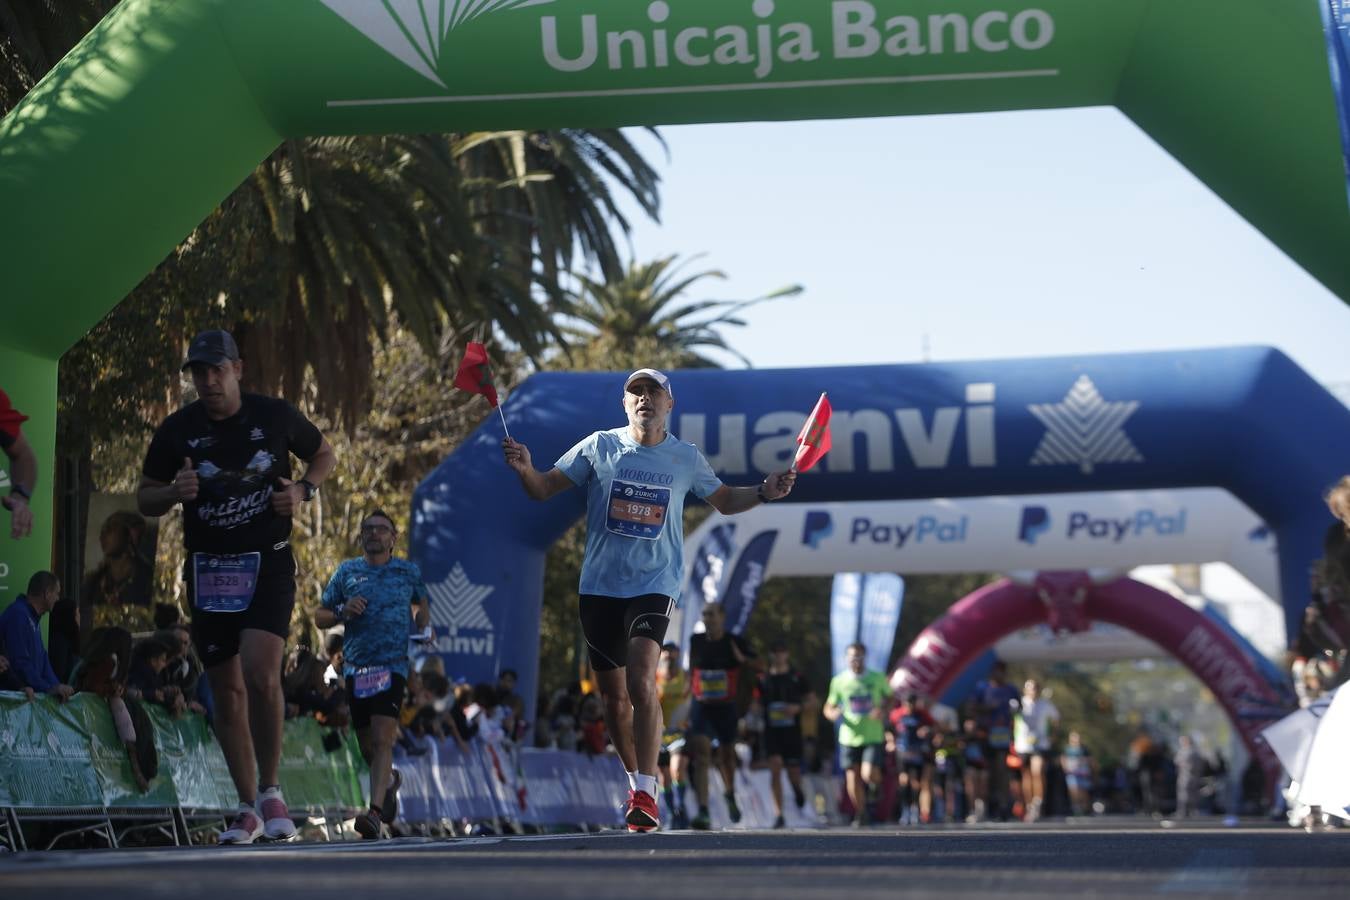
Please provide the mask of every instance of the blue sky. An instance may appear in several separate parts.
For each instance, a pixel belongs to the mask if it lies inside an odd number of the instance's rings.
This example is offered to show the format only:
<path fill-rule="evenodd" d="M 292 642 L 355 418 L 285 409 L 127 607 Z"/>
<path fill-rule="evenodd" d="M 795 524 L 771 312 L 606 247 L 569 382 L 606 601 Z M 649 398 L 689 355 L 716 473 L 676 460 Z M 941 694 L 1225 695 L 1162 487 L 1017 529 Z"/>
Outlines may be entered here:
<path fill-rule="evenodd" d="M 663 223 L 652 223 L 633 211 L 632 249 L 638 259 L 703 254 L 687 270 L 722 269 L 729 280 L 703 282 L 691 299 L 752 297 L 798 282 L 806 293 L 749 309 L 747 327 L 726 329 L 724 335 L 758 367 L 914 362 L 933 361 L 1175 349 L 1259 343 L 1277 345 L 1323 383 L 1350 385 L 1350 309 L 1307 274 L 1114 108 L 855 120 L 662 127 L 671 159 L 663 163 Z M 635 135 L 652 160 L 665 158 L 645 136 Z"/>

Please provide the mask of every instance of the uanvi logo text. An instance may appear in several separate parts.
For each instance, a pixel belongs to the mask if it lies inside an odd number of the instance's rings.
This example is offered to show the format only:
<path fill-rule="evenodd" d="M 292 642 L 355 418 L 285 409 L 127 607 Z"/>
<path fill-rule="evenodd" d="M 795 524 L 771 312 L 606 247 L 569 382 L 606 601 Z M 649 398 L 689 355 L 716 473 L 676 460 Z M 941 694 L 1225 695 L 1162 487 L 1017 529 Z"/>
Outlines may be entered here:
<path fill-rule="evenodd" d="M 990 10 L 972 16 L 962 13 L 886 16 L 885 11 L 905 4 L 859 0 L 835 0 L 831 3 L 828 34 L 818 34 L 808 22 L 778 20 L 775 0 L 754 0 L 749 5 L 755 21 L 748 26 L 725 21 L 688 23 L 672 19 L 672 3 L 657 0 L 646 5 L 646 27 L 613 29 L 596 14 L 585 14 L 570 22 L 551 15 L 541 18 L 542 53 L 550 68 L 574 74 L 602 66 L 612 71 L 706 66 L 749 67 L 756 78 L 766 78 L 777 65 L 789 66 L 817 61 L 825 57 L 840 60 L 975 53 L 996 54 L 1011 50 L 1038 51 L 1050 45 L 1056 35 L 1054 18 L 1042 9 Z M 726 3 L 729 16 L 743 15 L 744 2 Z"/>
<path fill-rule="evenodd" d="M 885 472 L 897 470 L 897 440 L 906 462 L 920 469 L 945 468 L 955 459 L 976 468 L 996 466 L 994 383 L 977 383 L 965 385 L 965 405 L 930 408 L 867 409 L 834 409 L 830 424 L 833 448 L 822 464 L 831 474 L 861 471 Z M 774 411 L 750 420 L 745 414 L 718 415 L 712 430 L 705 414 L 684 414 L 679 417 L 677 436 L 700 447 L 715 472 L 738 476 L 752 471 L 773 472 L 791 460 L 804 417 L 800 411 Z M 957 440 L 962 427 L 965 441 Z"/>

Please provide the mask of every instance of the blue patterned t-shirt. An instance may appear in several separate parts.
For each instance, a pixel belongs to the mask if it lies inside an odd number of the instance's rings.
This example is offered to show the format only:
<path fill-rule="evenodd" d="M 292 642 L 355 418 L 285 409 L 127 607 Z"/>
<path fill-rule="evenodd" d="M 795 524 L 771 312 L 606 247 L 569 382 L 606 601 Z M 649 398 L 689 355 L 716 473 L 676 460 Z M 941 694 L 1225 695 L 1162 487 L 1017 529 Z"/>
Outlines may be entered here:
<path fill-rule="evenodd" d="M 394 558 L 384 565 L 376 566 L 359 557 L 342 562 L 323 593 L 322 607 L 333 610 L 358 596 L 363 596 L 368 602 L 363 614 L 345 621 L 343 650 L 344 676 L 356 674 L 356 670 L 374 666 L 388 667 L 391 672 L 407 677 L 411 604 L 427 602 L 427 592 L 418 566 L 410 561 Z"/>

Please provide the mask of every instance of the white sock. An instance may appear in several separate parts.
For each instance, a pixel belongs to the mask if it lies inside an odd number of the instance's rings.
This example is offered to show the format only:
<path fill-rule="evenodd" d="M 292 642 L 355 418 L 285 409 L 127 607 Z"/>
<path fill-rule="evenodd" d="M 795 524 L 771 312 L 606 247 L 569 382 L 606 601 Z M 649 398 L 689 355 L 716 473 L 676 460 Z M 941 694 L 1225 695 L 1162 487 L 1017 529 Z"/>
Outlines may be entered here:
<path fill-rule="evenodd" d="M 654 800 L 656 799 L 657 785 L 657 779 L 655 775 L 634 774 L 635 782 L 633 790 L 646 792 Z"/>
<path fill-rule="evenodd" d="M 638 773 L 635 771 L 626 771 L 627 778 L 630 786 L 630 790 L 636 791 L 638 788 Z"/>

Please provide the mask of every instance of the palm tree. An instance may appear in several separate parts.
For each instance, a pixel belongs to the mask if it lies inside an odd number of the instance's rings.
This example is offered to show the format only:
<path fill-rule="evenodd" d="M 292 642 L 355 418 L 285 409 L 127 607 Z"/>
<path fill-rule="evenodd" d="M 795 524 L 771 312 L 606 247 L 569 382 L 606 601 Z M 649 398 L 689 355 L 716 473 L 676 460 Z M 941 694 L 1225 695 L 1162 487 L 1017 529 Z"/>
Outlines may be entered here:
<path fill-rule="evenodd" d="M 119 0 L 0 0 L 0 117 L 12 109 L 28 92 Z"/>
<path fill-rule="evenodd" d="M 713 269 L 686 276 L 681 271 L 684 265 L 673 255 L 647 263 L 632 263 L 620 278 L 604 281 L 578 275 L 579 290 L 570 300 L 566 313 L 577 322 L 563 329 L 589 364 L 624 365 L 643 359 L 662 359 L 662 364 L 680 368 L 712 368 L 720 365 L 703 353 L 707 349 L 720 350 L 751 366 L 749 359 L 729 345 L 719 330 L 725 326 L 745 326 L 745 321 L 737 316 L 739 312 L 758 303 L 798 295 L 804 288 L 794 284 L 749 300 L 702 300 L 682 304 L 685 294 L 703 279 L 725 279 L 725 273 Z M 698 317 L 712 311 L 712 316 Z"/>
<path fill-rule="evenodd" d="M 614 201 L 610 182 L 631 193 L 648 213 L 656 214 L 658 176 L 620 131 L 488 132 L 463 135 L 320 138 L 285 143 L 255 172 L 235 204 L 246 218 L 261 209 L 266 221 L 234 230 L 256 236 L 239 249 L 249 263 L 236 271 L 233 315 L 257 382 L 297 398 L 310 368 L 324 389 L 315 398 L 317 408 L 351 425 L 365 416 L 373 396 L 369 379 L 374 341 L 386 341 L 392 313 L 415 335 L 429 357 L 435 357 L 442 333 L 494 333 L 537 362 L 550 342 L 563 340 L 552 315 L 564 300 L 558 278 L 579 258 L 608 272 L 620 269 L 610 222 L 627 231 Z"/>

